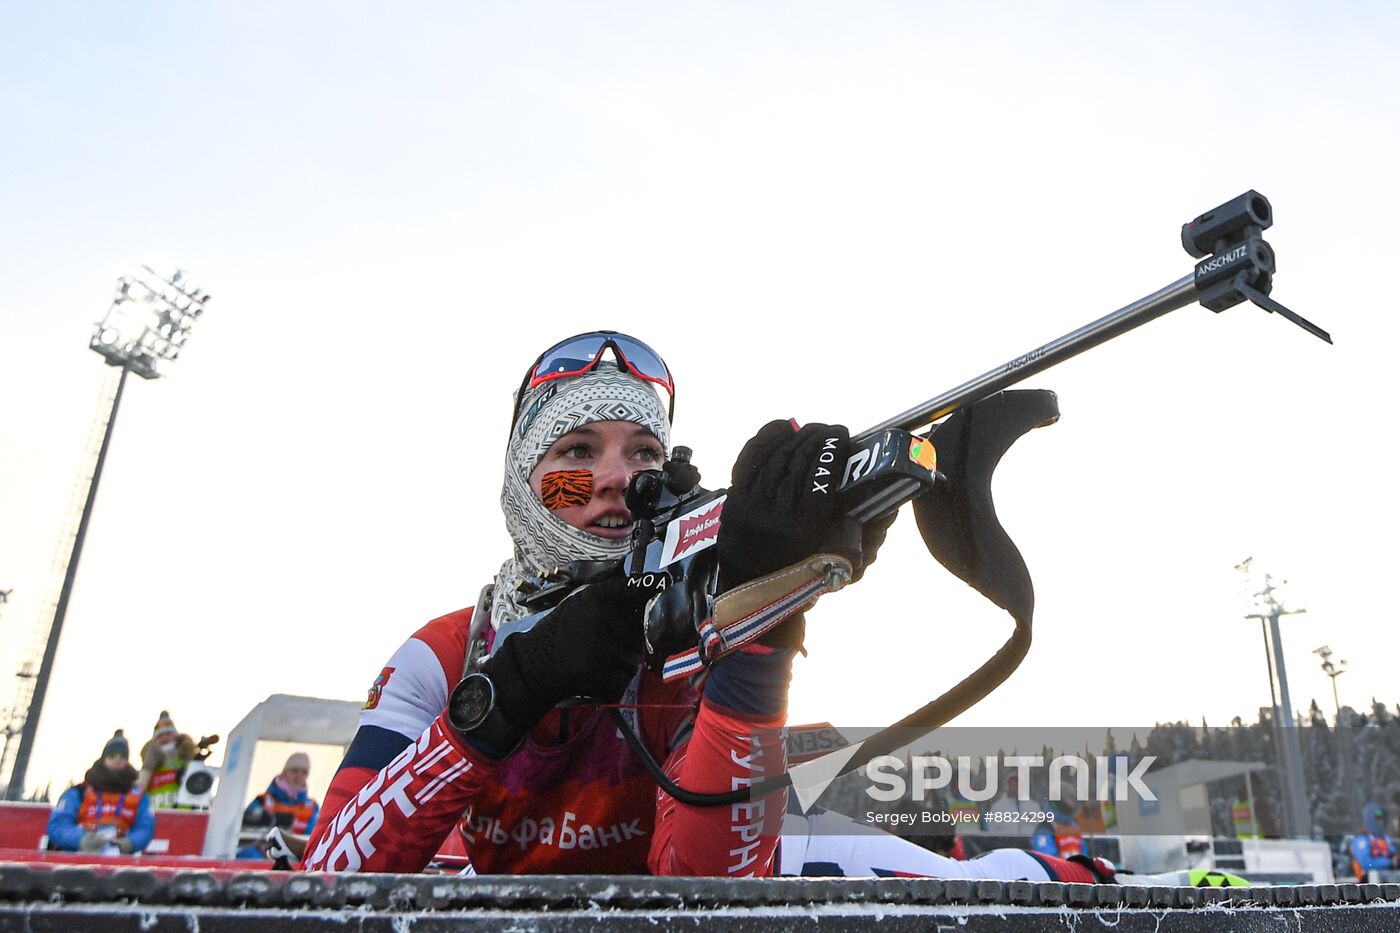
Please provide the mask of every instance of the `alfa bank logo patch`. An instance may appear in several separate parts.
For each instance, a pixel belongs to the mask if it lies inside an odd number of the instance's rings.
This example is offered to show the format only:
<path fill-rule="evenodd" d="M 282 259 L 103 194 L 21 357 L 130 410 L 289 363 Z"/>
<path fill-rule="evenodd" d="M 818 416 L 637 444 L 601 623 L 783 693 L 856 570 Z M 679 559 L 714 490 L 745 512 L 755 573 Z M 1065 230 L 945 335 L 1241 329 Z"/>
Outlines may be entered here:
<path fill-rule="evenodd" d="M 664 567 L 682 558 L 712 546 L 717 542 L 723 505 L 727 497 L 722 497 L 679 517 L 668 526 L 659 566 Z"/>
<path fill-rule="evenodd" d="M 703 512 L 692 517 L 682 517 L 679 521 L 679 542 L 675 556 L 680 557 L 690 552 L 703 549 L 707 542 L 717 541 L 723 503 L 717 503 Z"/>

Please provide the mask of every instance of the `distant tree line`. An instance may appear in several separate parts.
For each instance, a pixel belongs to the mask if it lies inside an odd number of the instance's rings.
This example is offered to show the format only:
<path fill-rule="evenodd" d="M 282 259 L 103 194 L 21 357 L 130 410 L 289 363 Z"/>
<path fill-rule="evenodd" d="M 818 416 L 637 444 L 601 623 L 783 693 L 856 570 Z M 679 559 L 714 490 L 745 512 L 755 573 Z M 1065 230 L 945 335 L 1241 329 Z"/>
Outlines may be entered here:
<path fill-rule="evenodd" d="M 1400 705 L 1394 710 L 1374 699 L 1367 713 L 1343 706 L 1337 721 L 1330 722 L 1314 700 L 1298 725 L 1303 761 L 1306 796 L 1317 835 L 1342 835 L 1359 828 L 1362 804 L 1378 801 L 1394 818 L 1400 807 Z M 1281 835 L 1283 804 L 1277 765 L 1276 731 L 1271 709 L 1263 708 L 1256 722 L 1246 724 L 1237 716 L 1224 728 L 1211 728 L 1204 720 L 1198 728 L 1183 722 L 1156 725 L 1140 747 L 1135 741 L 1129 753 L 1132 761 L 1144 754 L 1157 755 L 1161 765 L 1168 765 L 1194 758 L 1264 762 L 1268 767 L 1251 775 L 1256 814 L 1263 836 Z M 1212 828 L 1219 834 L 1232 835 L 1231 807 L 1247 795 L 1243 777 L 1211 784 Z"/>

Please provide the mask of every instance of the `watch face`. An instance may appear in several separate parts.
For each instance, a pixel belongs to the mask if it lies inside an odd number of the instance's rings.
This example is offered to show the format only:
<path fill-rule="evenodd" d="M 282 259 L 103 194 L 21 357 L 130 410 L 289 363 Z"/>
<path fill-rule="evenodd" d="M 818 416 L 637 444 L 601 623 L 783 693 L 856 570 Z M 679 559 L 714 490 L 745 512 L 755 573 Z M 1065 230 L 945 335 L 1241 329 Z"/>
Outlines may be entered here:
<path fill-rule="evenodd" d="M 481 725 L 491 710 L 494 698 L 494 689 L 488 677 L 480 673 L 470 675 L 457 686 L 450 699 L 449 708 L 449 720 L 460 731 L 469 732 Z"/>

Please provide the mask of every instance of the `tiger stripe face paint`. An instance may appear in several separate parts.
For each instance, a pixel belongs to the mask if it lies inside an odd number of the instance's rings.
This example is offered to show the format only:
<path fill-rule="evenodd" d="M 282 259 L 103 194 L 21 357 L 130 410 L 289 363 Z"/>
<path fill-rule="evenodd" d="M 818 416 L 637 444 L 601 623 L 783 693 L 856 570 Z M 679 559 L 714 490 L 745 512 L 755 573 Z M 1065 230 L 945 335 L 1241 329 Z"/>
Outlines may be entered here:
<path fill-rule="evenodd" d="M 544 505 L 552 511 L 587 505 L 592 500 L 594 487 L 592 470 L 564 470 L 546 473 L 541 480 L 541 499 Z"/>

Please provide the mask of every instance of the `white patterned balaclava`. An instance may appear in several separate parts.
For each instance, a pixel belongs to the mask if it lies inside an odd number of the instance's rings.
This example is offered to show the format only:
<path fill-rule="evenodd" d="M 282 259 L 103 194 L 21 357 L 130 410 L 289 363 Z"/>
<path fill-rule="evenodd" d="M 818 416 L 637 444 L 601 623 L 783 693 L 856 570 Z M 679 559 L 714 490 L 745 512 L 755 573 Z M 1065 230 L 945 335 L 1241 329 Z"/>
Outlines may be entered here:
<path fill-rule="evenodd" d="M 585 425 L 603 421 L 629 421 L 644 426 L 668 449 L 669 423 L 665 406 L 650 384 L 618 369 L 616 364 L 604 360 L 596 369 L 576 377 L 554 380 L 527 391 L 519 405 L 519 415 L 507 446 L 501 503 L 508 530 L 515 544 L 515 556 L 502 565 L 492 594 L 491 623 L 496 627 L 527 614 L 513 599 L 518 583 L 526 575 L 538 575 L 569 561 L 619 559 L 627 553 L 629 542 L 603 539 L 567 524 L 550 511 L 530 487 L 530 476 L 546 452 L 561 437 Z"/>

